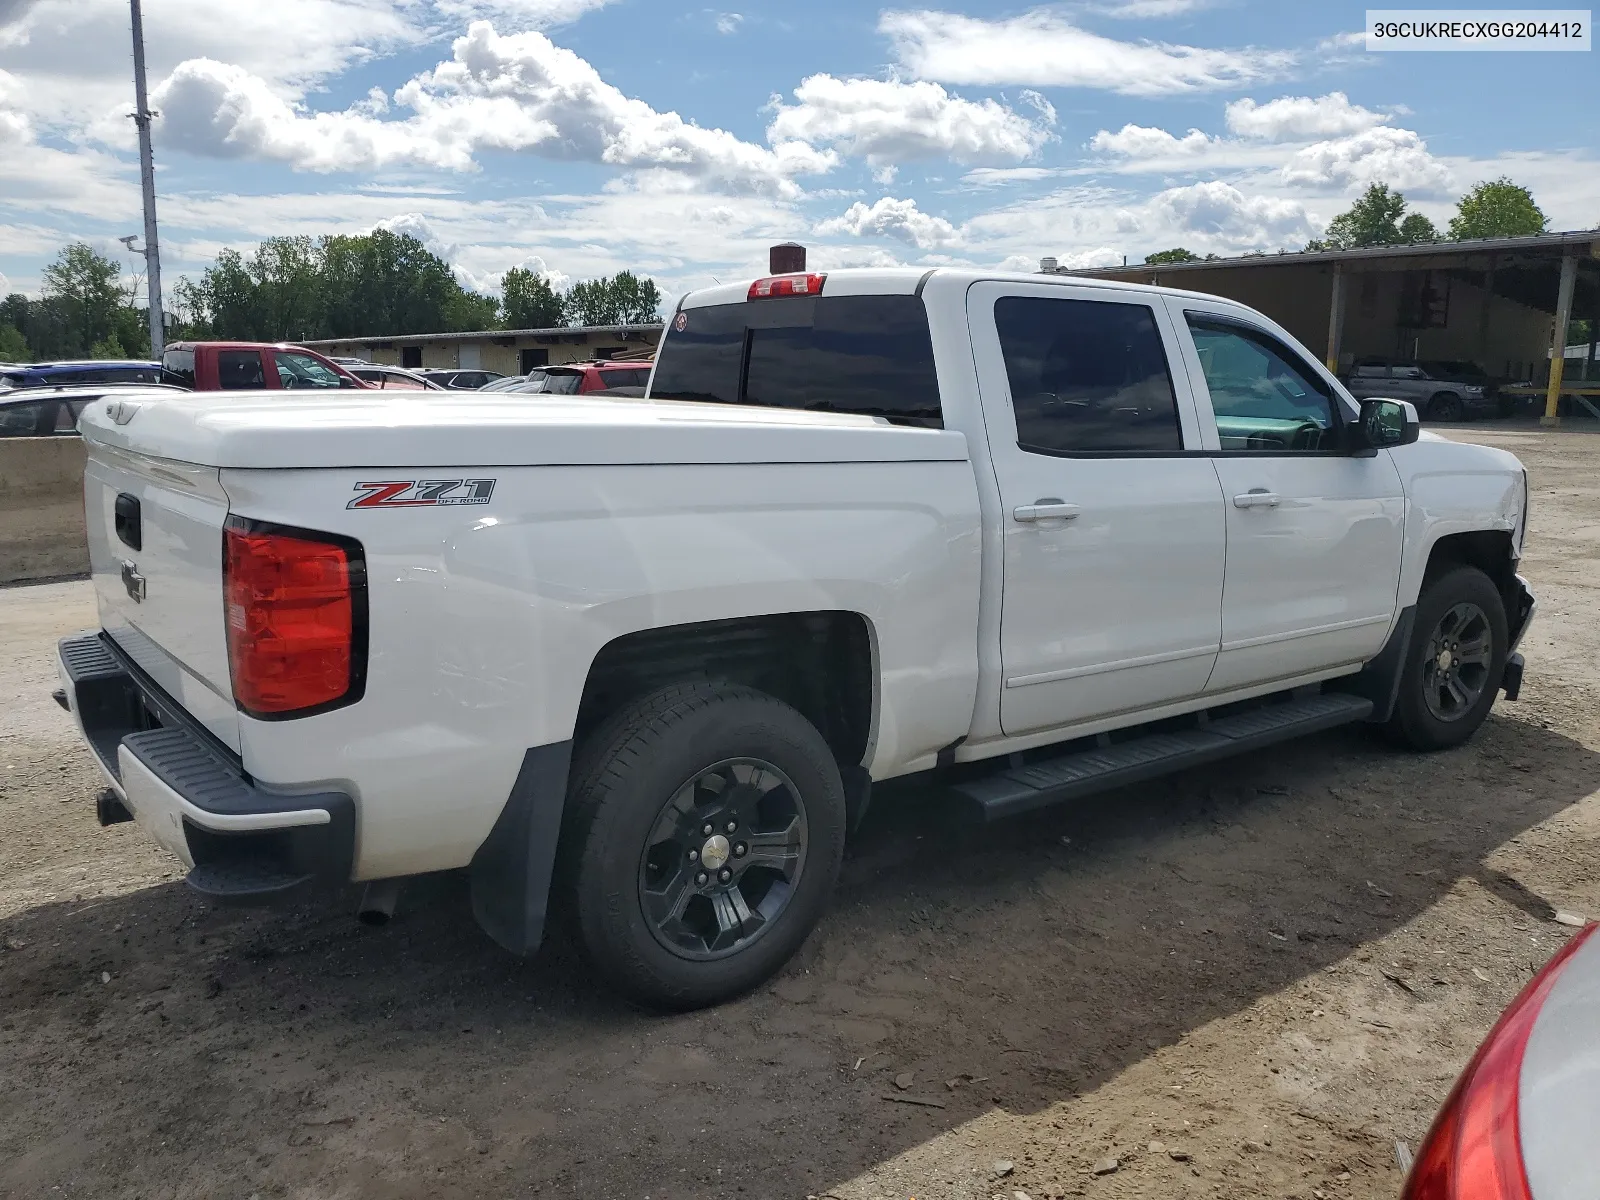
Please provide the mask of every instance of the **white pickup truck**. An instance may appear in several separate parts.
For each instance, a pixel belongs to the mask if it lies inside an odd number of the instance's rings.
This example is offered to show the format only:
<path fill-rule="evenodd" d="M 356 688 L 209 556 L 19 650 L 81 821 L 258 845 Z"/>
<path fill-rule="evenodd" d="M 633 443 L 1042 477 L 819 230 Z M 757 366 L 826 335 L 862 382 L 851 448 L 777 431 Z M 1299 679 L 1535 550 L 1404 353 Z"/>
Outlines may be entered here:
<path fill-rule="evenodd" d="M 670 316 L 646 399 L 396 394 L 124 396 L 85 411 L 87 521 L 102 628 L 61 643 L 62 694 L 109 779 L 101 819 L 134 819 L 188 866 L 191 886 L 219 900 L 266 901 L 311 886 L 468 868 L 476 918 L 499 945 L 525 955 L 540 946 L 547 909 L 563 910 L 595 966 L 635 999 L 670 1008 L 712 1003 L 759 983 L 789 958 L 820 916 L 873 781 L 925 772 L 995 819 L 1348 722 L 1373 721 L 1414 749 L 1446 748 L 1473 733 L 1502 689 L 1515 698 L 1533 600 L 1516 570 L 1527 519 L 1527 476 L 1512 454 L 1420 435 L 1412 406 L 1383 399 L 1359 404 L 1286 332 L 1247 307 L 1208 295 L 1065 278 L 940 269 L 787 275 L 689 293 Z"/>

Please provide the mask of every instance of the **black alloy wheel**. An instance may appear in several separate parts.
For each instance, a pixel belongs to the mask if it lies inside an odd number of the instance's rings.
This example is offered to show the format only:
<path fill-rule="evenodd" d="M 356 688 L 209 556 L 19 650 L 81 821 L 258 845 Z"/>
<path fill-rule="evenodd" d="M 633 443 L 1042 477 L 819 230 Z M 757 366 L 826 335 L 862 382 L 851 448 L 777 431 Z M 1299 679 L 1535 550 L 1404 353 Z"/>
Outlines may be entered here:
<path fill-rule="evenodd" d="M 716 763 L 685 783 L 663 807 L 649 835 L 639 863 L 639 896 L 651 932 L 664 947 L 683 958 L 701 961 L 727 956 L 764 934 L 789 905 L 806 864 L 807 824 L 804 801 L 791 779 L 774 764 L 758 758 L 735 758 Z"/>
<path fill-rule="evenodd" d="M 1472 712 L 1491 683 L 1489 674 L 1494 652 L 1492 632 L 1488 618 L 1479 606 L 1468 600 L 1451 607 L 1437 623 L 1431 634 L 1422 664 L 1423 697 L 1429 713 L 1440 722 L 1456 722 Z"/>
<path fill-rule="evenodd" d="M 1488 576 L 1476 566 L 1456 563 L 1431 570 L 1417 600 L 1414 622 L 1397 685 L 1395 705 L 1385 727 L 1393 740 L 1414 750 L 1431 751 L 1458 745 L 1471 736 L 1485 721 L 1501 688 L 1504 666 L 1510 647 L 1503 597 Z"/>
<path fill-rule="evenodd" d="M 822 915 L 839 872 L 847 825 L 845 790 L 834 754 L 815 726 L 791 706 L 768 694 L 725 680 L 679 682 L 627 702 L 585 736 L 573 764 L 558 864 L 559 893 L 587 959 L 630 999 L 651 1007 L 682 1010 L 725 1001 L 770 977 L 795 953 Z"/>

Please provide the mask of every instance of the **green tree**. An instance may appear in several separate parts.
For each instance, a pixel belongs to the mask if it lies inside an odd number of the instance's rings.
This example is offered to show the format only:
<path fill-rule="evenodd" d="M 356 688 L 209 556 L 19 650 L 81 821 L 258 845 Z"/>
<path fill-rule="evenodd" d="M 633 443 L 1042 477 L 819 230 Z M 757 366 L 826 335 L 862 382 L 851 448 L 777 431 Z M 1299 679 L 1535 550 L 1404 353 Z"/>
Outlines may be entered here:
<path fill-rule="evenodd" d="M 1458 205 L 1457 214 L 1449 222 L 1449 235 L 1452 240 L 1460 240 L 1540 234 L 1548 231 L 1548 218 L 1535 202 L 1530 190 L 1503 176 L 1495 180 L 1479 182 L 1463 196 Z"/>
<path fill-rule="evenodd" d="M 1411 244 L 1440 240 L 1438 231 L 1429 218 L 1420 213 L 1413 212 L 1407 214 L 1398 224 L 1398 232 L 1401 242 Z"/>
<path fill-rule="evenodd" d="M 1175 247 L 1147 255 L 1144 261 L 1146 265 L 1193 262 L 1202 260 L 1200 256 L 1182 247 Z"/>
<path fill-rule="evenodd" d="M 1326 239 L 1321 243 L 1321 248 L 1342 249 L 1399 244 L 1403 240 L 1399 226 L 1405 207 L 1403 194 L 1392 191 L 1384 184 L 1372 184 L 1350 209 L 1334 218 L 1328 226 Z"/>
<path fill-rule="evenodd" d="M 197 283 L 181 279 L 173 294 L 186 328 L 211 336 L 249 340 L 308 340 L 317 338 L 473 330 L 495 327 L 498 304 L 493 298 L 463 289 L 448 264 L 411 236 L 379 228 L 370 234 L 265 239 L 247 259 L 234 249 L 223 250 Z"/>
<path fill-rule="evenodd" d="M 597 326 L 643 324 L 659 321 L 660 292 L 653 280 L 636 277 L 632 272 L 622 271 L 615 276 L 575 284 L 566 294 L 566 313 L 570 323 L 581 326 Z"/>
<path fill-rule="evenodd" d="M 114 325 L 116 310 L 126 306 L 126 295 L 120 283 L 121 266 L 83 243 L 75 243 L 61 249 L 55 260 L 43 270 L 43 297 L 60 305 L 74 341 L 71 353 L 82 354 L 110 333 Z"/>
<path fill-rule="evenodd" d="M 513 267 L 503 276 L 503 323 L 507 329 L 527 329 L 556 327 L 566 324 L 566 311 L 562 296 L 556 294 L 545 277 L 525 268 Z"/>
<path fill-rule="evenodd" d="M 92 345 L 89 354 L 90 358 L 96 360 L 122 360 L 127 359 L 131 356 L 114 333 Z"/>
<path fill-rule="evenodd" d="M 30 362 L 31 356 L 25 337 L 20 329 L 8 322 L 0 322 L 0 362 Z"/>

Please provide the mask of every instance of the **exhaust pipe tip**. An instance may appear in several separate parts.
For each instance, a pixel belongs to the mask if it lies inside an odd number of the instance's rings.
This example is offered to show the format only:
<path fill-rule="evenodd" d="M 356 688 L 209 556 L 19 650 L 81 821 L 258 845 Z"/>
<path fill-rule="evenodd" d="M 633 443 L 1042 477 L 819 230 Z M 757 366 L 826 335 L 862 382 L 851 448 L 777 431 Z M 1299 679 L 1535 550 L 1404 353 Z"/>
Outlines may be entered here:
<path fill-rule="evenodd" d="M 374 928 L 386 925 L 394 915 L 405 881 L 399 878 L 374 881 L 366 885 L 357 912 L 358 922 Z"/>

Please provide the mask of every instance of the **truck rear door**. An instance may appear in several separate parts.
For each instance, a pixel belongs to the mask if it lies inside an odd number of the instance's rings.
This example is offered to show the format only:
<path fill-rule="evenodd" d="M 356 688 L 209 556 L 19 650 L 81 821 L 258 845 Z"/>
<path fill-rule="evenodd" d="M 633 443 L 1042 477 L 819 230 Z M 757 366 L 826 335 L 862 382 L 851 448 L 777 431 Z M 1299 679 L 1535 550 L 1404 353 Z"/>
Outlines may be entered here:
<path fill-rule="evenodd" d="M 1008 736 L 1057 728 L 1183 700 L 1202 693 L 1219 651 L 1225 544 L 1222 493 L 1209 458 L 1199 454 L 1200 429 L 1169 316 L 1159 300 L 1146 293 L 1069 285 L 989 282 L 968 291 L 968 312 L 982 404 L 1002 504 L 1003 558 L 1001 726 Z"/>
<path fill-rule="evenodd" d="M 91 443 L 85 474 L 85 511 L 92 572 L 102 626 L 126 656 L 225 745 L 238 751 L 238 726 L 229 673 L 224 616 L 222 560 L 223 528 L 229 506 L 216 469 Z"/>

